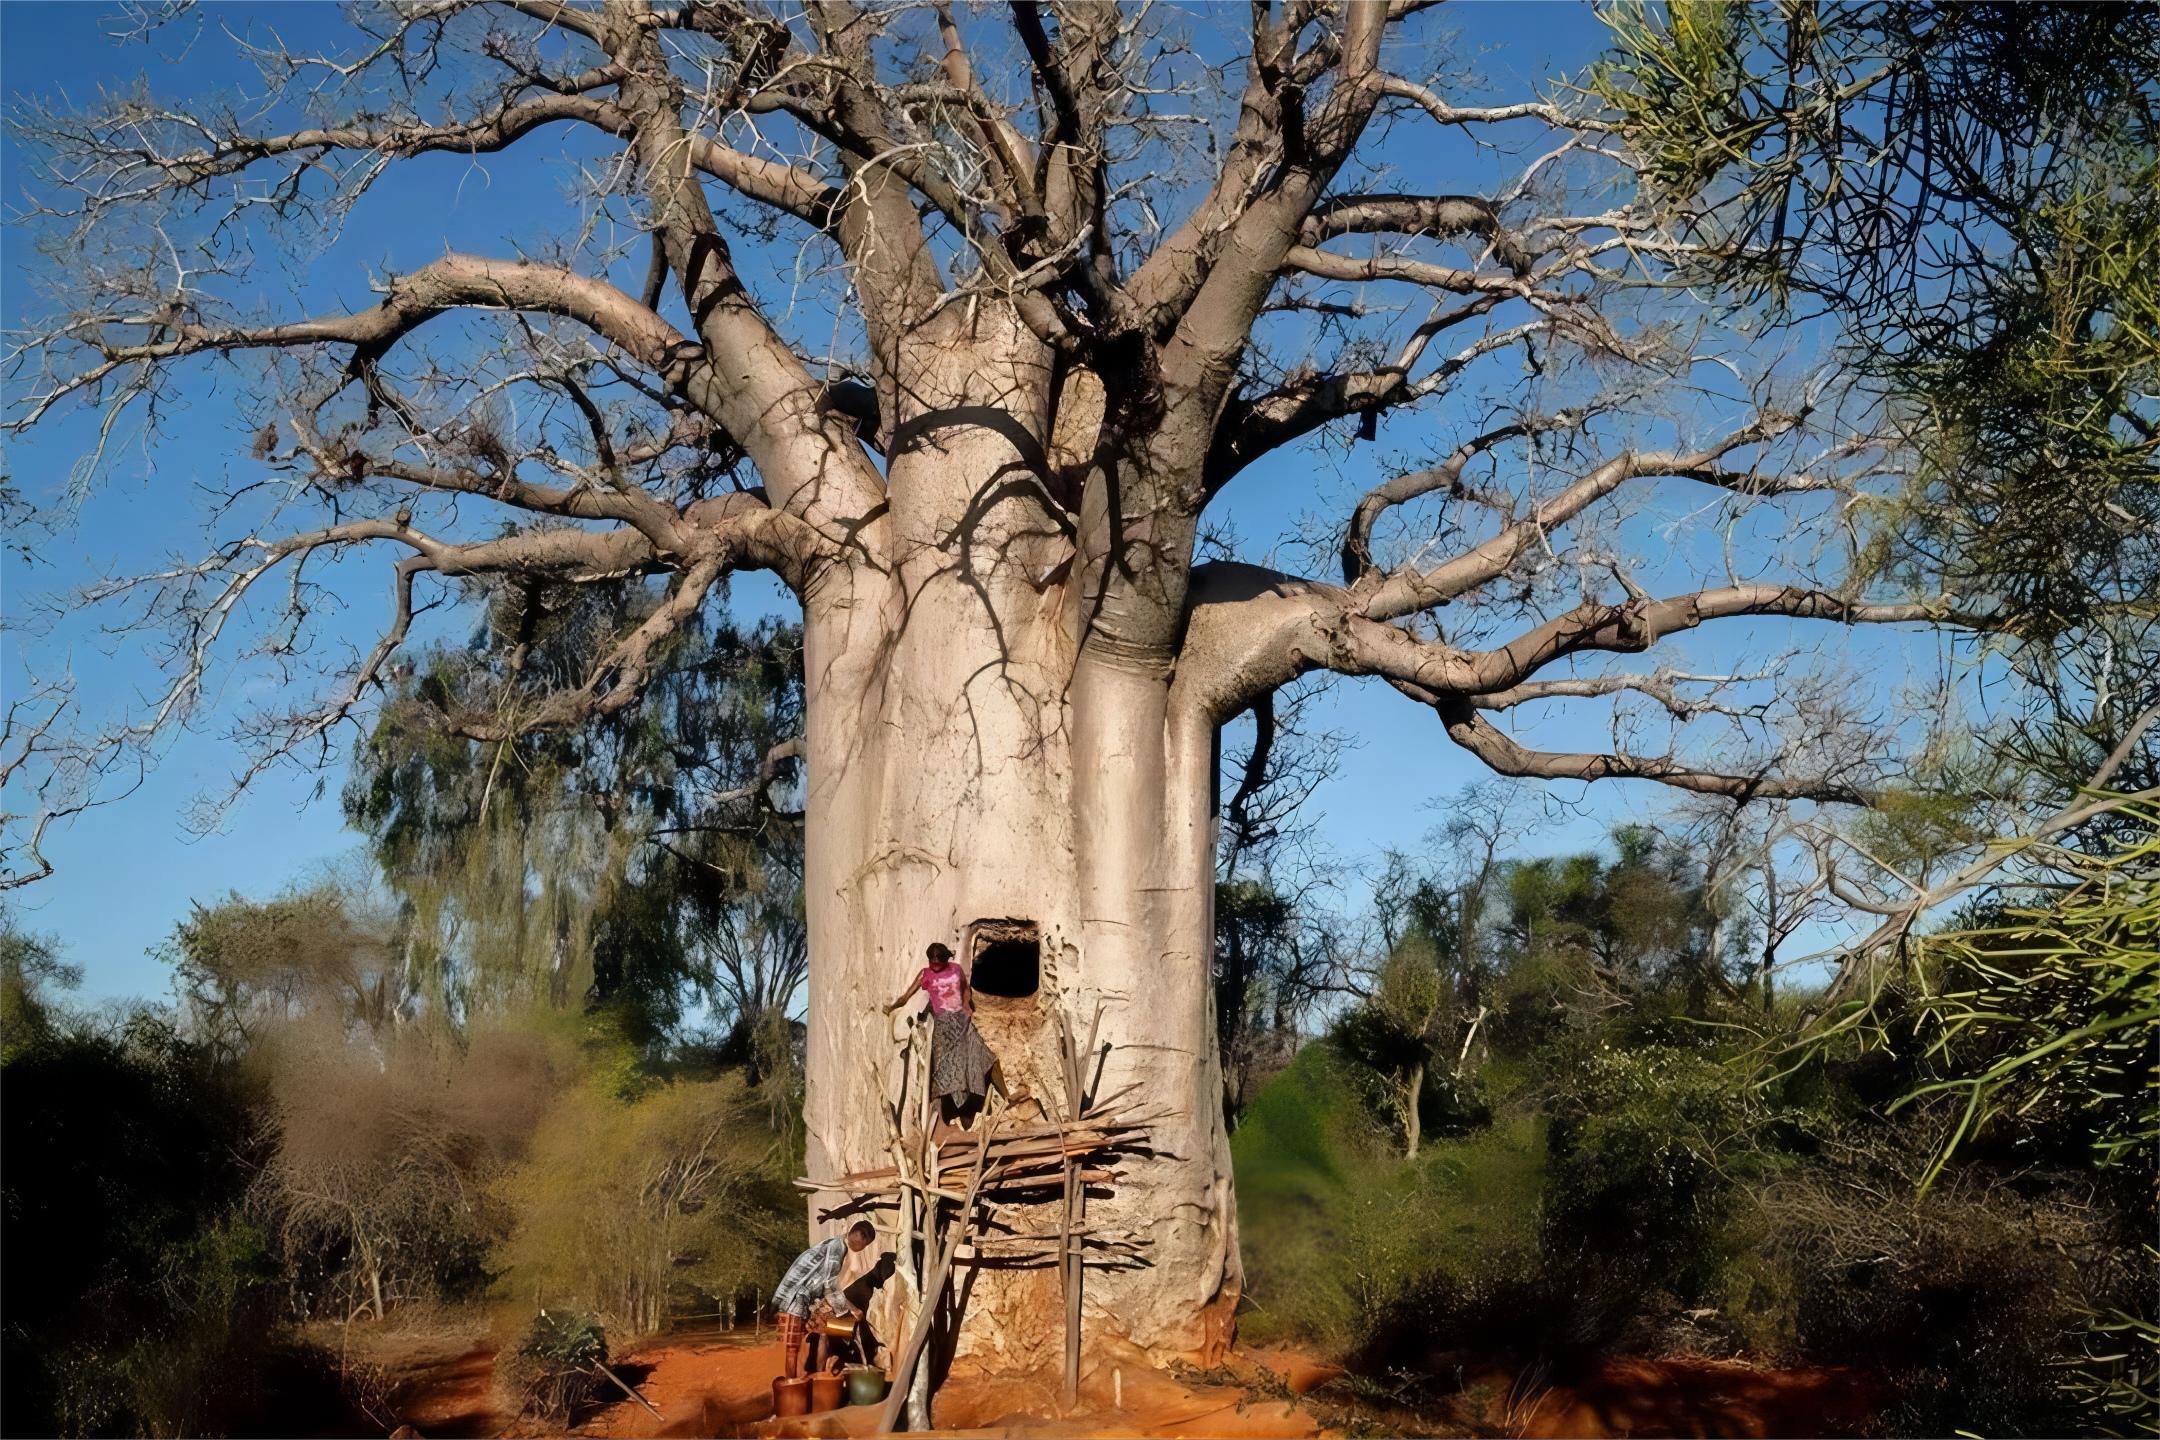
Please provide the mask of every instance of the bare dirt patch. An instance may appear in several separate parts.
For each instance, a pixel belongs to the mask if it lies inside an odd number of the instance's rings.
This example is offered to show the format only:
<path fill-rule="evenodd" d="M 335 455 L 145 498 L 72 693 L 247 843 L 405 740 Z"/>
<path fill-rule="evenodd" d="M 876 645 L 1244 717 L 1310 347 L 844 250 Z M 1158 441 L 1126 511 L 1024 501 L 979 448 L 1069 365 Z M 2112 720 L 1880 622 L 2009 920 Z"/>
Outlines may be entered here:
<path fill-rule="evenodd" d="M 1844 1368 L 1770 1369 L 1727 1360 L 1610 1358 L 1560 1382 L 1495 1368 L 1465 1375 L 1462 1390 L 1434 1404 L 1396 1401 L 1324 1360 L 1280 1347 L 1239 1350 L 1217 1369 L 1163 1371 L 1135 1355 L 1106 1358 L 1084 1373 L 1078 1406 L 1063 1407 L 1056 1377 L 993 1376 L 964 1360 L 947 1376 L 934 1404 L 937 1434 L 1077 1440 L 1081 1437 L 1233 1437 L 1237 1440 L 1302 1440 L 1325 1435 L 1535 1436 L 1561 1440 L 1613 1440 L 1631 1436 L 1756 1437 L 1784 1435 L 1851 1436 L 1865 1434 L 1885 1395 L 1879 1381 Z M 852 1407 L 781 1421 L 772 1416 L 771 1383 L 781 1367 L 781 1347 L 767 1336 L 712 1332 L 671 1335 L 623 1354 L 613 1368 L 661 1413 L 622 1398 L 593 1413 L 566 1433 L 594 1437 L 756 1437 L 760 1440 L 833 1440 L 871 1435 L 878 1408 Z M 376 1337 L 364 1349 L 366 1363 L 396 1371 L 387 1392 L 394 1419 L 426 1437 L 563 1435 L 563 1430 L 509 1415 L 493 1383 L 494 1347 L 473 1336 Z"/>

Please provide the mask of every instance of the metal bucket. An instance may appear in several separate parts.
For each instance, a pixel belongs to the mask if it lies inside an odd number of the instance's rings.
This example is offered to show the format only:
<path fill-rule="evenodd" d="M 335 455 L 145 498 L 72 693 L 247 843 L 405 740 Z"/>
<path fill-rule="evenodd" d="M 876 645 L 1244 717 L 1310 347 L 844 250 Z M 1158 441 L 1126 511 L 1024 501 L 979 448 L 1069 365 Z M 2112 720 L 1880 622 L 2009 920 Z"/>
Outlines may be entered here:
<path fill-rule="evenodd" d="M 774 1414 L 779 1417 L 800 1416 L 810 1412 L 810 1381 L 806 1378 L 790 1379 L 784 1376 L 774 1380 L 772 1388 Z"/>

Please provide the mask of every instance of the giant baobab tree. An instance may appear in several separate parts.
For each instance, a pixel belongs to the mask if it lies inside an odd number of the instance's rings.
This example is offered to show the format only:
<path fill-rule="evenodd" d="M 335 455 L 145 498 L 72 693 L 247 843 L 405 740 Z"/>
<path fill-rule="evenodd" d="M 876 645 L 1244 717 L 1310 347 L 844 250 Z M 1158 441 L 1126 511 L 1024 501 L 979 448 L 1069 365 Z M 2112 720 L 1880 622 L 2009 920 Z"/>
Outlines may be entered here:
<path fill-rule="evenodd" d="M 1862 800 L 1881 768 L 1836 722 L 1866 707 L 1770 661 L 1791 631 L 1903 623 L 1985 627 L 1987 605 L 1891 585 L 1868 542 L 1888 453 L 1824 382 L 1687 313 L 1672 287 L 1696 246 L 1632 188 L 1628 140 L 1567 96 L 1458 104 L 1419 0 L 1294 1 L 1237 11 L 1051 2 L 990 6 L 418 0 L 356 12 L 351 45 L 332 51 L 243 38 L 268 82 L 259 102 L 130 93 L 16 116 L 40 166 L 29 224 L 70 251 L 50 315 L 13 343 L 8 388 L 18 430 L 82 407 L 150 417 L 191 369 L 248 380 L 234 416 L 254 438 L 254 482 L 213 511 L 207 549 L 86 597 L 160 634 L 167 683 L 141 713 L 70 738 L 26 711 L 19 782 L 57 760 L 49 810 L 82 803 L 88 776 L 187 716 L 240 626 L 269 617 L 260 657 L 300 657 L 326 560 L 380 553 L 385 625 L 322 688 L 247 724 L 250 765 L 321 760 L 369 714 L 423 612 L 468 579 L 538 588 L 651 576 L 656 603 L 595 646 L 580 680 L 506 706 L 436 696 L 444 730 L 485 742 L 619 712 L 668 664 L 671 637 L 740 570 L 769 570 L 801 601 L 807 677 L 805 734 L 809 1167 L 822 1175 L 882 1162 L 900 1061 L 878 1006 L 901 988 L 928 939 L 962 942 L 1008 1070 L 1056 1094 L 1052 1010 L 1102 1015 L 1106 1088 L 1135 1087 L 1175 1111 L 1153 1158 L 1090 1213 L 1146 1232 L 1148 1264 L 1090 1278 L 1089 1328 L 1164 1353 L 1220 1350 L 1241 1281 L 1210 992 L 1218 730 L 1304 675 L 1375 677 L 1430 714 L 1433 749 L 1455 745 L 1503 775 L 1578 782 L 1631 778 L 1733 799 Z M 442 253 L 345 310 L 259 315 L 271 235 L 363 207 L 384 177 L 444 155 L 503 166 L 519 154 L 561 167 L 565 223 L 533 218 L 497 254 Z M 1246 475 L 1287 451 L 1347 466 L 1362 497 L 1304 549 L 1329 561 L 1304 575 L 1234 559 L 1212 537 Z M 997 1315 L 968 1339 L 1026 1364 L 1058 1331 L 1034 1278 L 984 1277 L 970 1302 Z M 1719 560 L 1706 570 L 1621 522 L 1644 497 L 1685 493 Z M 1611 718 L 1610 749 L 1553 752 L 1511 734 L 1512 713 L 1558 702 Z M 1683 631 L 1771 625 L 1740 674 L 1695 675 L 1657 653 Z M 1516 154 L 1504 181 L 1473 184 L 1433 155 Z"/>

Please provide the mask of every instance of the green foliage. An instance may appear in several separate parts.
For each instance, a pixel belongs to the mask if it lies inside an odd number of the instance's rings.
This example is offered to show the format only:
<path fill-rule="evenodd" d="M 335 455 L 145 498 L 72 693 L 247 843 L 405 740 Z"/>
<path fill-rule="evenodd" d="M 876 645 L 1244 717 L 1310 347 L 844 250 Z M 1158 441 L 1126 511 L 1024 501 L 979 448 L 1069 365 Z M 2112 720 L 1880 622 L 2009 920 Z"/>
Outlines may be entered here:
<path fill-rule="evenodd" d="M 516 1224 L 501 1250 L 501 1289 L 510 1297 L 568 1303 L 606 1316 L 619 1329 L 645 1334 L 662 1328 L 675 1289 L 688 1284 L 708 1294 L 731 1295 L 751 1281 L 768 1286 L 798 1247 L 801 1221 L 791 1187 L 792 1155 L 770 1128 L 759 1097 L 734 1073 L 711 1081 L 674 1080 L 629 1097 L 597 1074 L 561 1095 L 531 1136 L 523 1161 L 502 1176 L 499 1191 Z"/>
<path fill-rule="evenodd" d="M 2092 1309 L 2085 1317 L 2080 1349 L 2061 1386 L 2083 1420 L 2103 1435 L 2160 1435 L 2160 1320 L 2120 1308 Z M 2160 1251 L 2148 1244 L 2142 1251 L 2147 1274 L 2160 1270 Z"/>
<path fill-rule="evenodd" d="M 1744 91 L 1743 8 L 1720 0 L 1676 0 L 1658 12 L 1639 0 L 1628 0 L 1600 12 L 1610 32 L 1612 53 L 1593 67 L 1586 84 L 1590 93 L 1617 115 L 1634 145 L 1647 161 L 1647 176 L 1669 196 L 1691 197 L 1727 168 L 1746 163 L 1772 121 L 1750 111 Z"/>
<path fill-rule="evenodd" d="M 1989 275 L 1955 329 L 1929 330 L 1897 345 L 1879 364 L 1891 381 L 1918 399 L 1929 439 L 1927 483 L 1958 504 L 1930 508 L 1927 540 L 1953 555 L 1958 570 L 2007 593 L 2028 636 L 2053 637 L 2086 621 L 2091 599 L 2125 586 L 2151 621 L 2153 596 L 2126 567 L 2154 561 L 2151 522 L 2160 511 L 2150 399 L 2160 384 L 2160 220 L 2149 200 L 2160 180 L 2148 119 L 2142 137 L 2124 136 L 2041 186 L 2010 227 L 2032 263 Z"/>
<path fill-rule="evenodd" d="M 1884 1384 L 1886 1433 L 2121 1433 L 2145 1422 L 2154 1374 L 2151 1253 L 2154 1033 L 2150 808 L 2140 840 L 2117 826 L 2071 849 L 2033 851 L 2071 866 L 2072 883 L 2017 889 L 1921 941 L 1919 972 L 1881 994 L 1867 1024 L 1849 1023 L 1795 1052 L 1810 1015 L 1802 992 L 1767 1011 L 1713 982 L 1704 906 L 1679 854 L 1647 833 L 1616 836 L 1613 856 L 1504 861 L 1495 869 L 1478 965 L 1451 973 L 1425 926 L 1403 926 L 1368 981 L 1371 997 L 1257 1096 L 1232 1144 L 1240 1181 L 1240 1233 L 1253 1294 L 1244 1334 L 1328 1345 L 1366 1372 L 1398 1375 L 1436 1407 L 1458 1373 L 1494 1360 L 1557 1376 L 1601 1354 L 1702 1348 L 1788 1364 L 1853 1366 Z M 1412 1161 L 1387 1145 L 1376 1039 L 1415 1034 L 1438 996 L 1463 983 L 1491 1013 L 1461 1077 L 1478 1104 Z M 1965 811 L 1917 797 L 1882 821 L 1914 853 L 1943 850 Z"/>
<path fill-rule="evenodd" d="M 1375 1365 L 1422 1358 L 1400 1352 L 1406 1334 L 1439 1344 L 1477 1345 L 1481 1327 L 1500 1324 L 1536 1277 L 1536 1223 L 1543 1151 L 1540 1126 L 1528 1117 L 1476 1136 L 1433 1143 L 1414 1165 L 1397 1162 L 1368 1118 L 1353 1068 L 1328 1041 L 1309 1046 L 1259 1096 L 1232 1141 L 1239 1184 L 1239 1221 L 1250 1303 L 1239 1333 L 1257 1341 L 1293 1336 L 1363 1353 Z"/>
<path fill-rule="evenodd" d="M 1591 854 L 1508 861 L 1498 873 L 1501 936 L 1513 949 L 1511 970 L 1519 974 L 1535 971 L 1548 957 L 1572 960 L 1577 987 L 1637 997 L 1664 990 L 1685 995 L 1699 1011 L 1723 982 L 1719 956 L 1710 953 L 1711 916 L 1692 857 L 1647 826 L 1621 826 L 1612 832 L 1613 859 Z"/>
<path fill-rule="evenodd" d="M 604 1330 L 596 1320 L 573 1311 L 541 1309 L 516 1348 L 504 1352 L 498 1363 L 498 1375 L 520 1414 L 533 1413 L 545 1421 L 566 1422 L 600 1396 L 604 1382 L 597 1367 L 607 1364 L 609 1352 Z"/>
<path fill-rule="evenodd" d="M 348 1023 L 379 1032 L 406 1012 L 408 978 L 385 919 L 367 914 L 351 895 L 333 883 L 320 883 L 265 902 L 252 902 L 235 893 L 212 906 L 197 902 L 159 952 L 174 969 L 174 982 L 193 1033 L 231 1056 L 242 1052 L 265 1025 L 309 1015 L 335 1014 Z"/>
<path fill-rule="evenodd" d="M 1919 1189 L 1957 1179 L 1961 1161 L 2089 1173 L 2127 1239 L 2145 1240 L 2155 1224 L 2153 1176 L 2160 1159 L 2160 816 L 2149 800 L 2118 804 L 2113 825 L 2088 851 L 2042 849 L 2031 888 L 1997 895 L 1920 942 L 1913 981 L 1835 1018 L 1824 1045 L 1853 1036 L 1861 1047 L 1910 1047 L 1913 1058 L 1888 1109 L 1917 1115 L 1929 1159 L 1918 1179 Z M 2076 1404 L 2072 1424 L 2107 1433 L 2150 1433 L 2160 1356 L 2160 1319 L 2149 1246 L 2130 1263 L 2138 1278 L 2109 1289 L 2089 1270 L 2064 1292 L 2084 1297 L 2073 1316 L 2059 1315 L 2047 1348 L 2050 1396 Z M 1987 1278 L 1990 1265 L 1975 1263 L 1971 1275 Z"/>
<path fill-rule="evenodd" d="M 1853 824 L 1854 836 L 1874 862 L 1896 873 L 1927 880 L 1945 859 L 1965 851 L 1986 837 L 1976 818 L 1974 803 L 1965 794 L 1949 793 L 1943 788 L 1887 787 Z"/>
<path fill-rule="evenodd" d="M 1967 1138 L 1993 1122 L 2057 1142 L 2089 1144 L 2093 1166 L 2151 1176 L 2160 1149 L 2160 1077 L 2153 1066 L 2160 1044 L 2160 809 L 2149 804 L 2126 807 L 2144 822 L 2144 835 L 2084 861 L 2065 861 L 2059 874 L 2070 888 L 2046 901 L 2003 902 L 1969 923 L 1928 936 L 1922 963 L 1935 972 L 1939 989 L 1912 1001 L 1934 1068 L 1946 1073 L 1903 1098 L 1900 1105 L 1947 1093 L 1965 1101 L 1927 1174 L 1932 1181 Z"/>
<path fill-rule="evenodd" d="M 1380 1112 L 1392 1115 L 1396 1128 L 1414 1148 L 1429 1074 L 1453 1018 L 1453 1002 L 1435 945 L 1419 932 L 1393 947 L 1376 968 L 1363 999 L 1339 1020 L 1332 1033 L 1337 1050 L 1352 1062 Z"/>
<path fill-rule="evenodd" d="M 468 648 L 434 650 L 386 706 L 346 785 L 345 806 L 402 905 L 401 929 L 420 1009 L 450 1025 L 536 1006 L 607 1005 L 651 1048 L 675 1034 L 692 1002 L 702 997 L 732 1025 L 741 1050 L 768 1008 L 786 1009 L 804 972 L 799 835 L 775 806 L 788 776 L 766 772 L 768 753 L 801 730 L 800 630 L 780 625 L 694 624 L 667 641 L 660 674 L 638 702 L 573 733 L 539 732 L 485 745 L 445 733 L 448 713 L 511 715 L 585 679 L 583 667 L 608 636 L 644 617 L 660 598 L 643 582 L 482 592 L 487 622 Z"/>
<path fill-rule="evenodd" d="M 23 931 L 13 915 L 0 910 L 0 1059 L 30 1050 L 54 1037 L 55 1020 L 53 991 L 72 989 L 81 982 L 81 968 L 61 960 L 56 940 Z"/>
<path fill-rule="evenodd" d="M 1603 1040 L 1583 1053 L 1556 1078 L 1545 1233 L 1547 1265 L 1586 1284 L 1595 1294 L 1583 1320 L 1587 1338 L 1610 1339 L 1651 1294 L 1662 1294 L 1693 1306 L 1714 1297 L 1729 1252 L 1727 1229 L 1738 1194 L 1756 1162 L 1755 1144 L 1767 1117 L 1744 1071 L 1709 1047 Z"/>
<path fill-rule="evenodd" d="M 1316 1043 L 1303 1048 L 1288 1067 L 1260 1090 L 1232 1137 L 1241 1246 L 1245 1260 L 1248 1313 L 1241 1320 L 1241 1333 L 1260 1340 L 1296 1335 L 1336 1337 L 1346 1332 L 1351 1320 L 1330 1284 L 1344 1203 L 1359 1181 L 1375 1172 L 1380 1141 L 1352 1076 L 1330 1044 Z"/>
<path fill-rule="evenodd" d="M 2055 637 L 2131 622 L 2117 640 L 2150 653 L 2160 562 L 2154 539 L 2159 512 L 2160 219 L 2149 199 L 2160 182 L 2154 76 L 2160 73 L 2160 12 L 2149 5 L 1908 4 L 1882 0 L 1832 7 L 1675 3 L 1659 8 L 1628 0 L 1603 9 L 1612 51 L 1585 79 L 1585 92 L 1640 156 L 1649 190 L 1700 258 L 1701 281 L 1773 300 L 1772 318 L 1813 319 L 1824 306 L 1848 339 L 1847 352 L 1906 421 L 1916 463 L 1909 492 L 1878 515 L 1889 527 L 1868 542 L 1872 566 L 1897 568 L 1918 587 L 1999 597 L 2032 647 L 2023 657 L 2039 670 L 2056 661 Z"/>

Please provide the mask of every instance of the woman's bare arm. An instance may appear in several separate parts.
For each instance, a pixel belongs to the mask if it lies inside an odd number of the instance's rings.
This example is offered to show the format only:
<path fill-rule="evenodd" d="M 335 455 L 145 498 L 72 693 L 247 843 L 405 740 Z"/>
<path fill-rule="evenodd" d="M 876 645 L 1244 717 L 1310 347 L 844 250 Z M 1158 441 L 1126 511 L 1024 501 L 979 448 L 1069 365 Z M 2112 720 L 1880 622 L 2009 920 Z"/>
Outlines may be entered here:
<path fill-rule="evenodd" d="M 921 989 L 921 977 L 919 972 L 913 979 L 907 989 L 894 1001 L 885 1007 L 885 1013 L 889 1014 L 898 1010 L 908 1003 Z"/>

